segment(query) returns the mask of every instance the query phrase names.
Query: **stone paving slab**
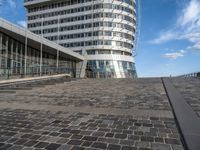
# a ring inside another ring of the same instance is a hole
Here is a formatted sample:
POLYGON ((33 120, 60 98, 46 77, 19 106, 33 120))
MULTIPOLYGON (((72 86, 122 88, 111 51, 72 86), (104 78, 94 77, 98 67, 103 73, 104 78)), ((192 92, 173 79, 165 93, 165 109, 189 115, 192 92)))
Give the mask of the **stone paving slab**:
POLYGON ((170 111, 162 110, 164 111, 158 110, 145 110, 131 109, 127 109, 111 108, 113 109, 107 108, 96 108, 89 106, 82 107, 66 106, 47 105, 41 104, 43 105, 35 104, 23 103, 15 102, 11 103, 5 102, 0 102, 0 109, 9 108, 16 109, 20 109, 39 110, 43 110, 57 112, 55 111, 60 111, 67 112, 65 111, 75 112, 79 112, 88 113, 92 112, 95 114, 101 114, 103 113, 113 115, 126 115, 139 116, 143 116, 150 117, 148 116, 163 117, 173 117, 173 113, 170 111))
POLYGON ((23 110, 22 109, 2 109, 0 112, 1 123, 0 121, 0 149, 7 149, 4 147, 17 147, 26 149, 29 148, 35 149, 40 148, 44 148, 48 150, 53 149, 66 149, 66 147, 74 149, 81 149, 77 147, 85 148, 110 149, 138 149, 136 148, 145 149, 172 149, 174 146, 177 149, 182 149, 181 143, 174 119, 172 118, 146 117, 137 117, 122 115, 112 115, 102 114, 96 115, 89 113, 84 113, 58 112, 53 113, 49 111, 23 110), (67 117, 60 117, 66 114, 67 117))
POLYGON ((172 77, 172 81, 174 85, 180 92, 186 101, 192 108, 194 110, 198 117, 200 117, 200 79, 198 78, 175 78, 173 79, 172 77))
POLYGON ((125 79, 113 80, 110 83, 109 80, 83 80, 79 82, 74 82, 51 86, 48 86, 35 89, 32 91, 20 91, 15 94, 5 95, 0 95, 0 102, 6 101, 7 102, 18 102, 18 101, 26 103, 35 103, 40 105, 44 104, 47 105, 54 105, 82 107, 89 106, 97 108, 110 108, 129 109, 134 108, 142 110, 171 110, 171 109, 160 79, 155 79, 147 80, 149 79, 132 80, 125 79))
POLYGON ((181 140, 169 102, 162 84, 161 78, 152 78, 150 79, 139 79, 135 80, 129 79, 86 79, 54 85, 48 85, 44 87, 36 87, 31 90, 18 91, 10 94, 0 93, 0 150, 8 149, 21 150, 40 150, 44 149, 51 150, 65 150, 69 149, 76 150, 89 150, 96 149, 123 150, 183 150, 181 140))

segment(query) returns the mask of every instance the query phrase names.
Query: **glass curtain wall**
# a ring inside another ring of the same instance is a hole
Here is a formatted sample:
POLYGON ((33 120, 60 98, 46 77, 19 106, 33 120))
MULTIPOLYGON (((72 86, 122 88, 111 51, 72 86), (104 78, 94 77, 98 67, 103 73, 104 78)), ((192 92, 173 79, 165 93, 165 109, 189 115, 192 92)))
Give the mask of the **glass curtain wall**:
POLYGON ((101 60, 90 60, 87 62, 87 66, 86 73, 87 77, 92 78, 113 78, 120 74, 120 76, 128 78, 133 78, 137 77, 135 66, 135 64, 131 62, 123 61, 119 61, 101 60))
POLYGON ((75 70, 76 66, 76 62, 63 57, 59 55, 58 67, 57 64, 57 56, 44 52, 42 54, 42 65, 40 68, 40 50, 34 48, 29 46, 27 46, 27 53, 25 58, 25 44, 22 43, 12 38, 1 32, 0 33, 0 76, 3 76, 8 74, 13 75, 22 75, 39 74, 41 69, 42 74, 47 73, 55 72, 55 70, 59 71, 60 70, 66 71, 70 71, 74 74, 75 73, 71 70, 75 70))

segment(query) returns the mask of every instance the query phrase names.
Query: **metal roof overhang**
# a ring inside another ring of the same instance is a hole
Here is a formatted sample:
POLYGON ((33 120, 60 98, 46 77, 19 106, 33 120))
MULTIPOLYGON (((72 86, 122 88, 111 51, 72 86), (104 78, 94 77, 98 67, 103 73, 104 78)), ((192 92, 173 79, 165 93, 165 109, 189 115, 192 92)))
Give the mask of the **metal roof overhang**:
POLYGON ((63 0, 33 0, 31 1, 24 1, 24 7, 29 8, 29 7, 38 6, 40 5, 41 7, 41 4, 46 4, 50 2, 58 2, 63 0))
POLYGON ((0 19, 0 31, 11 37, 16 40, 24 44, 25 44, 25 40, 27 36, 27 45, 33 48, 40 50, 41 42, 42 44, 44 53, 45 52, 47 52, 51 54, 56 55, 58 50, 62 56, 71 60, 78 61, 83 61, 84 59, 85 58, 81 55, 71 50, 57 44, 56 43, 46 39, 29 31, 28 30, 28 29, 23 28, 9 22, 1 18, 0 19))

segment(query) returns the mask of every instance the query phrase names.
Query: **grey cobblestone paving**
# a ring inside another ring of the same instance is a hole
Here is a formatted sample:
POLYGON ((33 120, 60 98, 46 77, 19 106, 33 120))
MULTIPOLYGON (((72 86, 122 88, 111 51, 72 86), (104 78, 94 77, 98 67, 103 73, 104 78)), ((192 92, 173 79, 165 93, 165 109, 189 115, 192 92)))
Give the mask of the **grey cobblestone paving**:
POLYGON ((186 101, 193 109, 199 118, 200 116, 200 79, 196 78, 176 78, 174 79, 172 78, 173 83, 175 86, 180 92, 183 96, 186 101))
POLYGON ((159 115, 163 111, 171 112, 171 108, 164 90, 160 79, 146 79, 132 80, 128 79, 108 80, 91 80, 87 79, 56 85, 43 87, 25 91, 18 91, 13 94, 0 94, 0 104, 7 102, 8 104, 0 107, 0 150, 8 149, 9 150, 16 149, 31 150, 80 150, 95 150, 99 149, 120 150, 183 150, 182 144, 180 140, 180 136, 173 115, 159 115), (119 111, 115 114, 107 112, 95 113, 98 108, 104 109, 117 110, 119 111), (140 111, 145 111, 145 115, 125 113, 133 109, 140 111), (54 106, 63 106, 67 110, 49 110, 54 106), (82 107, 87 109, 94 108, 85 113, 77 110, 82 107), (20 108, 20 105, 26 104, 30 106, 26 108, 20 108), (38 106, 37 110, 30 109, 31 105, 38 106), (78 108, 74 111, 68 110, 69 107, 78 108), (158 115, 150 115, 153 109, 158 115), (40 110, 40 105, 47 106, 40 110), (15 106, 16 103, 20 104, 15 106))
POLYGON ((173 118, 143 117, 144 118, 139 117, 112 115, 101 114, 99 115, 95 115, 87 113, 69 113, 70 114, 67 118, 60 117, 61 112, 54 113, 47 111, 39 111, 14 109, 2 109, 0 112, 1 123, 0 121, 0 149, 6 149, 6 147, 10 147, 10 149, 20 147, 36 149, 37 148, 44 148, 48 150, 73 148, 74 149, 80 149, 75 146, 78 146, 84 148, 90 148, 88 147, 103 149, 128 149, 128 147, 131 149, 143 148, 152 149, 172 149, 172 145, 182 149, 181 142, 179 139, 179 133, 177 132, 176 125, 173 118), (88 117, 90 119, 86 121, 83 120, 88 117), (82 121, 78 121, 82 118, 84 118, 82 121), (78 124, 74 125, 77 120, 78 124))
POLYGON ((123 79, 125 80, 113 80, 110 83, 109 80, 85 80, 81 82, 68 82, 64 84, 61 84, 53 86, 48 86, 40 88, 34 89, 34 91, 20 91, 15 94, 6 95, 6 97, 0 95, 0 102, 4 101, 9 102, 17 102, 30 103, 44 104, 55 105, 67 106, 72 105, 70 106, 80 107, 89 106, 99 108, 119 108, 126 109, 135 108, 140 109, 163 110, 170 110, 169 104, 161 83, 160 79, 155 79, 147 80, 149 79, 133 80, 129 80, 123 79), (86 87, 89 85, 89 88, 86 87))

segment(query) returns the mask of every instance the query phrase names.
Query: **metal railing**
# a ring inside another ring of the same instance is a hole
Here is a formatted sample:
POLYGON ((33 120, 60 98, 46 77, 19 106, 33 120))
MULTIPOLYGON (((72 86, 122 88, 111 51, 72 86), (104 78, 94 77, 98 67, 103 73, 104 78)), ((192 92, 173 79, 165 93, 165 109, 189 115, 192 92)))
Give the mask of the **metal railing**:
POLYGON ((179 76, 181 77, 196 77, 200 78, 200 72, 196 72, 192 73, 179 76))

